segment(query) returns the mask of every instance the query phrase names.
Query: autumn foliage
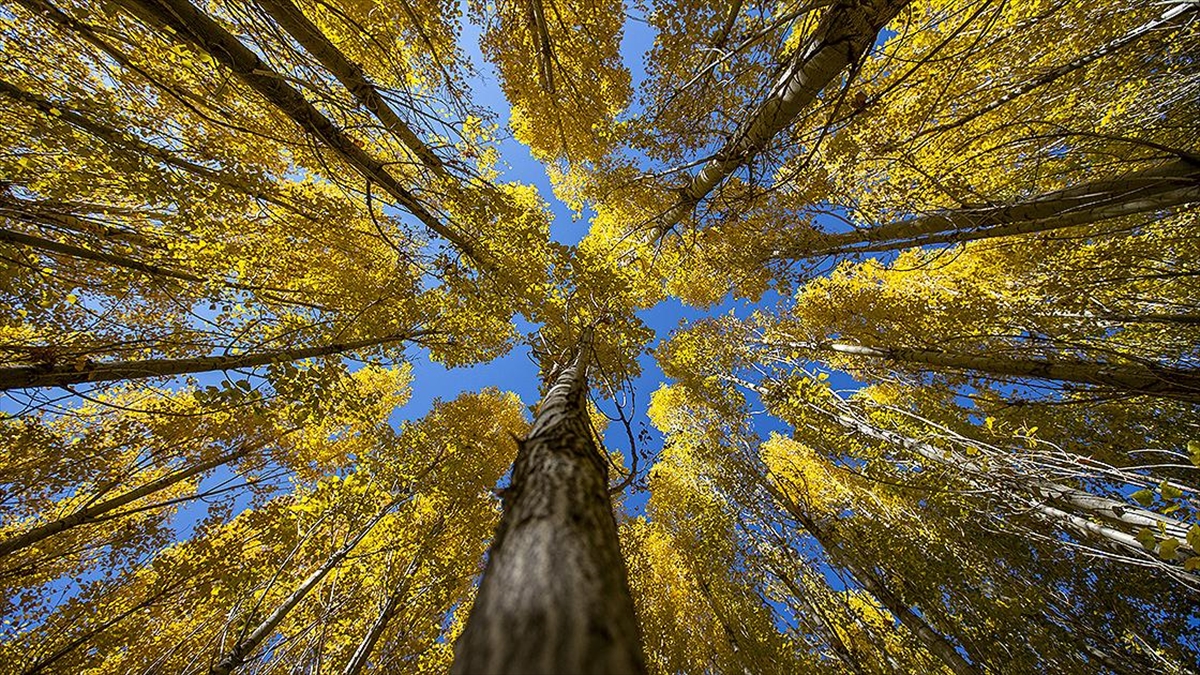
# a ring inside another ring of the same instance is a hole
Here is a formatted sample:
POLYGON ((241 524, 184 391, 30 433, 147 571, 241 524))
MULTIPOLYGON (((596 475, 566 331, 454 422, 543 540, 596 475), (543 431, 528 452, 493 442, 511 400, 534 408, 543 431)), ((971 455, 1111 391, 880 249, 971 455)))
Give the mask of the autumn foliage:
MULTIPOLYGON (((640 637, 625 661, 652 673, 1192 673, 1200 658, 1200 219, 1200 3, 1060 0, 636 0, 210 0, 6 0, 0 12, 0 667, 21 673, 447 673, 457 641, 491 597, 479 578, 516 501, 512 470, 554 472, 522 459, 560 410, 486 385, 413 414, 414 358, 456 369, 527 351, 548 385, 577 370, 565 408, 617 507, 599 507, 604 537, 625 559, 615 613, 634 607, 640 637), (582 240, 564 244, 552 203, 584 224, 582 240), (476 93, 494 77, 508 105, 507 117, 476 93), (536 176, 512 169, 519 143, 540 166, 536 176), (649 309, 694 317, 671 330, 649 309)), ((512 634, 536 652, 542 636, 512 634)))

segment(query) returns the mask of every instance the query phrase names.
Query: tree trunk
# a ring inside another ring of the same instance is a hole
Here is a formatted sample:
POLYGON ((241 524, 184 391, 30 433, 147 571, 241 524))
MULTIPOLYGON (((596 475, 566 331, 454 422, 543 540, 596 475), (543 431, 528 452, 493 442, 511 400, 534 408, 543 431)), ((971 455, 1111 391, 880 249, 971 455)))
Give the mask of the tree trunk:
POLYGON ((832 532, 822 527, 781 490, 771 485, 769 479, 764 484, 775 499, 821 546, 829 555, 832 561, 849 572, 858 583, 915 635, 928 651, 958 675, 979 675, 980 670, 962 657, 951 643, 905 603, 891 592, 884 582, 869 569, 860 565, 846 552, 839 547, 832 532))
POLYGON ((366 536, 404 497, 399 497, 388 504, 355 536, 312 573, 245 637, 239 639, 210 669, 210 675, 228 675, 247 662, 262 643, 270 636, 291 610, 303 600, 366 536))
MULTIPOLYGON (((89 249, 63 242, 5 229, 0 229, 0 242, 6 242, 28 247, 42 252, 79 260, 88 260, 135 271, 150 276, 202 284, 207 280, 201 276, 148 263, 117 254, 89 249)), ((299 294, 295 290, 278 287, 267 287, 228 281, 221 278, 220 284, 227 288, 257 292, 263 299, 282 304, 305 307, 321 310, 326 308, 313 303, 283 298, 277 294, 299 294)), ((11 216, 3 206, 4 200, 0 196, 0 216, 11 216)), ((19 219, 31 221, 38 217, 31 214, 19 214, 19 219)))
MULTIPOLYGON (((1052 501, 1079 509, 1093 519, 1104 519, 1152 529, 1163 538, 1174 537, 1180 541, 1175 558, 1181 560, 1196 553, 1186 541, 1188 525, 1177 519, 1110 498, 1099 496, 1048 480, 1022 476, 1015 480, 994 478, 996 468, 988 469, 977 462, 958 453, 949 452, 900 433, 883 429, 845 413, 827 410, 817 405, 807 404, 807 408, 835 422, 846 430, 908 450, 931 462, 959 471, 968 485, 981 490, 992 490, 1016 487, 1029 494, 1020 501, 1043 518, 1080 533, 1099 538, 1111 547, 1141 552, 1144 548, 1138 541, 1127 533, 1062 510, 1045 502, 1052 501)), ((763 396, 768 395, 764 389, 749 383, 737 382, 763 396)), ((1003 461, 1003 457, 991 457, 997 461, 1003 461)))
POLYGON ((692 178, 683 190, 679 202, 661 217, 655 228, 660 237, 681 220, 716 187, 735 171, 746 164, 778 134, 789 126, 806 107, 848 67, 858 61, 874 42, 879 31, 907 4, 909 0, 841 0, 827 11, 805 49, 799 50, 788 64, 766 99, 723 147, 692 178))
MULTIPOLYGON (((772 566, 770 571, 788 590, 796 601, 802 604, 805 612, 813 619, 817 632, 830 646, 836 656, 848 670, 857 675, 869 675, 862 665, 856 652, 844 641, 838 633, 836 624, 805 592, 800 589, 787 573, 772 566)), ((886 651, 881 647, 880 652, 886 651)), ((794 612, 799 611, 793 607, 794 612)))
MULTIPOLYGON (((1133 526, 1150 528, 1163 537, 1174 537, 1180 541, 1175 558, 1182 560, 1195 553, 1186 542, 1187 525, 1176 519, 1128 504, 1042 479, 1030 478, 1019 480, 1019 487, 1030 495, 1020 500, 1043 519, 1101 541, 1124 552, 1142 553, 1145 547, 1132 535, 1075 514, 1069 513, 1047 503, 1053 501, 1074 507, 1094 518, 1122 522, 1133 526)), ((931 462, 954 469, 962 474, 968 485, 983 490, 994 490, 1003 486, 1002 482, 990 478, 993 473, 976 462, 957 453, 951 453, 899 433, 881 429, 848 415, 826 411, 815 406, 809 406, 849 431, 904 448, 931 462)))
POLYGON ((1200 402, 1200 371, 1147 364, 1111 364, 1064 359, 1053 361, 1036 358, 1016 358, 943 352, 938 350, 910 348, 873 347, 841 343, 770 343, 782 346, 870 357, 907 365, 954 369, 988 377, 1016 377, 1093 385, 1121 393, 1164 397, 1190 402, 1200 402))
POLYGON ((258 5, 268 12, 278 25, 311 54, 345 86, 360 104, 375 115, 405 146, 409 148, 423 165, 440 176, 446 176, 445 167, 441 160, 412 130, 378 92, 377 88, 368 80, 362 68, 348 59, 329 39, 291 0, 259 0, 258 5))
POLYGON ((952 243, 1049 231, 1074 226, 1090 224, 1117 217, 1157 211, 1200 201, 1200 167, 1194 161, 1178 160, 1161 167, 1110 180, 1099 181, 1042 195, 1020 203, 942 211, 910 219, 843 233, 821 235, 816 240, 775 255, 777 259, 802 259, 836 255, 889 251, 925 245, 952 243))
POLYGON ((343 343, 256 352, 238 355, 194 357, 171 359, 149 359, 96 363, 88 361, 64 365, 42 364, 4 367, 0 368, 0 391, 34 387, 66 386, 75 384, 159 377, 173 377, 178 375, 246 368, 303 359, 335 355, 355 350, 409 340, 428 334, 428 331, 415 331, 406 335, 366 339, 343 343))
POLYGON ((638 674, 646 672, 608 488, 607 461, 592 438, 586 405, 590 331, 582 337, 571 360, 558 372, 544 398, 529 436, 520 443, 510 486, 505 492, 505 510, 489 553, 489 559, 476 600, 463 633, 455 646, 454 675, 546 674, 638 674))
POLYGON ((111 512, 137 500, 165 489, 182 481, 200 474, 243 456, 252 449, 248 446, 235 451, 161 477, 110 499, 86 506, 65 517, 36 527, 0 543, 0 557, 17 552, 64 531, 102 519, 109 520, 113 516, 111 512))
POLYGON ((392 175, 385 164, 358 146, 350 136, 308 101, 303 94, 277 73, 255 53, 213 19, 186 0, 117 0, 124 6, 128 7, 140 18, 161 23, 232 71, 238 78, 333 152, 370 182, 379 186, 430 230, 454 245, 463 254, 482 266, 487 265, 470 241, 444 224, 392 175))
POLYGON ((343 675, 358 675, 366 665, 375 646, 394 616, 401 608, 401 604, 408 592, 415 574, 427 553, 432 540, 441 532, 440 522, 426 541, 419 549, 402 575, 399 584, 386 600, 384 606, 356 649, 343 671, 343 675))

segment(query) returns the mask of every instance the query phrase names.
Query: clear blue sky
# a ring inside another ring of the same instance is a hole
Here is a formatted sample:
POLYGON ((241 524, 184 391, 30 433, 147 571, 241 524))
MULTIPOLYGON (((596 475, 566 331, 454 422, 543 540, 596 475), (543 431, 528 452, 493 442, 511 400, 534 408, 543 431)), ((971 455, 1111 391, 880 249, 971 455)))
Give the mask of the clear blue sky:
MULTIPOLYGON (((412 399, 392 416, 394 422, 417 419, 429 411, 435 399, 449 400, 460 394, 492 386, 517 393, 527 405, 535 405, 539 399, 539 374, 526 346, 520 346, 508 354, 489 363, 450 370, 431 362, 424 354, 413 352, 412 359, 414 378, 412 399)), ((459 44, 478 69, 478 77, 472 83, 474 102, 493 111, 506 139, 501 144, 502 179, 535 185, 552 210, 551 237, 561 243, 575 244, 587 233, 588 216, 575 220, 569 208, 555 198, 544 166, 532 158, 525 146, 515 141, 507 131, 510 108, 501 91, 495 69, 483 59, 478 45, 480 28, 467 22, 459 44)), ((743 317, 757 306, 774 305, 779 297, 769 294, 764 301, 755 305, 730 299, 708 310, 690 308, 673 299, 639 313, 639 317, 657 334, 653 346, 668 338, 671 331, 688 321, 733 311, 743 317)), ((649 424, 645 414, 652 394, 666 379, 652 356, 646 355, 640 359, 643 374, 633 383, 636 394, 635 409, 626 413, 633 416, 635 434, 643 425, 652 434, 648 449, 653 454, 661 447, 661 437, 649 424)), ((633 14, 626 24, 620 52, 631 75, 635 90, 644 78, 643 56, 651 47, 654 36, 652 29, 633 14)), ((622 431, 613 424, 605 437, 610 449, 625 451, 628 466, 628 444, 622 431)), ((644 507, 645 495, 626 494, 626 507, 635 514, 644 507)), ((785 428, 779 423, 758 415, 762 423, 761 433, 785 428)), ((854 382, 843 375, 831 373, 836 387, 854 387, 854 382)), ((525 324, 518 326, 524 331, 536 330, 536 326, 525 324)), ((613 405, 602 403, 603 408, 612 413, 613 405)))

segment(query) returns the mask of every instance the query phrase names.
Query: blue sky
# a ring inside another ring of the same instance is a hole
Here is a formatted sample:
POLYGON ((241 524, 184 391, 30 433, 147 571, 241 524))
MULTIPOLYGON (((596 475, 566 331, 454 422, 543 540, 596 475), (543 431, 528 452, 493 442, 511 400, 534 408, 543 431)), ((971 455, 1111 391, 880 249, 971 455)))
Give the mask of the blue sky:
MULTIPOLYGON (((436 399, 449 400, 460 394, 491 386, 517 393, 527 405, 536 405, 540 397, 538 371, 526 345, 520 345, 508 354, 485 364, 449 370, 429 360, 425 353, 412 353, 414 381, 410 403, 393 413, 392 422, 417 419, 427 413, 436 399)), ((534 184, 552 210, 551 238, 562 243, 575 244, 586 234, 589 224, 587 214, 577 220, 569 208, 555 197, 544 166, 532 158, 526 147, 512 138, 507 129, 511 109, 501 91, 495 68, 484 60, 479 48, 480 28, 466 21, 459 44, 478 69, 478 77, 471 84, 475 102, 493 111, 505 139, 501 143, 502 180, 534 184)), ((756 305, 731 299, 706 310, 688 307, 673 298, 637 315, 657 334, 652 347, 669 337, 671 331, 691 320, 733 312, 743 317, 756 307, 775 305, 780 297, 769 293, 767 298, 756 305)), ((661 448, 661 437, 649 424, 646 413, 652 394, 666 379, 652 355, 643 355, 639 360, 643 373, 634 381, 635 409, 626 412, 632 416, 634 434, 644 427, 652 434, 649 446, 641 450, 654 454, 661 448)), ((635 14, 626 21, 621 47, 624 64, 630 71, 635 91, 645 77, 643 57, 653 44, 654 31, 635 14)), ((620 450, 625 453, 628 467, 629 449, 625 434, 614 423, 605 437, 610 450, 620 450)), ((645 494, 626 493, 625 506, 633 513, 640 513, 646 500, 645 494)), ((760 433, 786 430, 780 422, 758 415, 760 433)), ((836 387, 853 387, 853 381, 841 374, 831 373, 836 387)), ((518 327, 525 332, 536 330, 536 326, 519 321, 518 327)), ((610 402, 602 402, 602 408, 610 413, 615 410, 610 402)))
MULTIPOLYGON (((449 400, 461 393, 492 386, 517 393, 527 405, 535 405, 540 397, 538 371, 526 345, 520 345, 505 356, 485 364, 449 370, 431 361, 422 353, 413 353, 413 393, 410 402, 393 415, 393 422, 416 419, 428 412, 435 399, 449 400)), ((478 43, 480 28, 467 21, 459 44, 478 67, 479 75, 472 83, 474 102, 495 112, 504 140, 501 144, 502 179, 535 185, 552 210, 551 238, 564 244, 575 244, 586 234, 589 224, 587 215, 576 220, 570 208, 555 198, 544 166, 532 158, 526 147, 513 139, 506 129, 511 110, 501 91, 495 68, 483 59, 478 43)), ((708 311, 685 307, 678 300, 671 300, 639 313, 639 317, 657 334, 656 342, 665 338, 684 321, 727 311, 735 306, 732 301, 708 311)), ((642 449, 655 453, 661 440, 649 425, 645 415, 652 393, 665 379, 653 356, 645 355, 640 358, 642 374, 634 383, 635 409, 631 411, 635 434, 643 424, 651 433, 650 447, 642 449)), ((653 32, 643 21, 629 20, 620 50, 626 66, 631 71, 635 89, 644 77, 642 58, 653 42, 653 32)), ((606 435, 608 449, 624 451, 628 463, 628 444, 623 431, 614 424, 606 435)), ((646 495, 626 494, 626 505, 634 514, 641 511, 646 495)), ((536 330, 536 326, 519 322, 519 328, 526 332, 536 330)), ((602 408, 611 413, 615 411, 611 402, 601 402, 602 408)))

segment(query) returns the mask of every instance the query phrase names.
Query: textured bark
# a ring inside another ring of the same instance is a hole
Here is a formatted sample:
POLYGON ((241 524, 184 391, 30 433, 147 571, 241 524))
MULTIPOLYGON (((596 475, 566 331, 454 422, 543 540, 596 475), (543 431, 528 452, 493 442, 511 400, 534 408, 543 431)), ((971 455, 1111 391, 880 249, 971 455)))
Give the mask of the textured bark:
POLYGON ((821 92, 852 64, 858 61, 873 44, 880 29, 908 4, 908 0, 839 0, 828 10, 807 45, 789 62, 767 98, 724 146, 691 179, 682 192, 679 202, 660 218, 657 224, 658 236, 662 235, 681 220, 716 187, 735 171, 746 164, 778 134, 792 124, 798 115, 813 103, 821 92))
POLYGON ((487 266, 471 242, 445 225, 419 202, 413 194, 400 184, 381 161, 373 157, 357 145, 353 139, 314 106, 282 76, 275 72, 252 51, 210 17, 186 0, 118 0, 141 18, 161 23, 208 54, 285 115, 339 156, 366 179, 379 186, 430 230, 453 244, 465 255, 480 265, 487 266))
POLYGON ((362 106, 372 112, 405 146, 409 148, 424 166, 442 176, 446 176, 445 167, 441 160, 410 128, 380 94, 377 88, 368 79, 362 68, 348 59, 302 11, 290 0, 258 0, 258 4, 293 38, 311 54, 345 86, 362 106))
POLYGON ((120 516, 112 512, 137 500, 155 493, 245 455, 250 451, 251 447, 244 447, 235 452, 229 453, 164 476, 109 499, 91 504, 80 509, 69 515, 33 528, 0 543, 0 557, 14 553, 34 545, 54 535, 79 526, 120 516))
POLYGON ((546 674, 602 674, 645 673, 644 661, 609 494, 606 460, 592 438, 585 408, 587 388, 587 347, 585 338, 570 363, 561 369, 543 400, 530 434, 520 445, 510 486, 505 492, 505 512, 496 533, 478 595, 464 631, 456 645, 453 675, 546 674))
POLYGON ((62 386, 86 383, 159 377, 170 377, 187 374, 245 368, 339 354, 359 349, 405 341, 427 334, 427 331, 415 331, 410 334, 309 347, 264 351, 239 355, 195 357, 172 359, 152 359, 94 363, 87 361, 62 365, 56 364, 44 364, 13 366, 0 368, 0 391, 20 388, 62 386))
POLYGON ((956 243, 991 238, 1045 232, 1068 227, 1091 224, 1118 217, 1158 211, 1200 201, 1200 165, 1192 161, 1179 160, 1163 166, 1118 178, 1090 183, 1041 195, 1020 203, 948 210, 851 232, 822 235, 815 240, 777 254, 773 258, 800 259, 834 255, 889 251, 925 245, 956 243))

